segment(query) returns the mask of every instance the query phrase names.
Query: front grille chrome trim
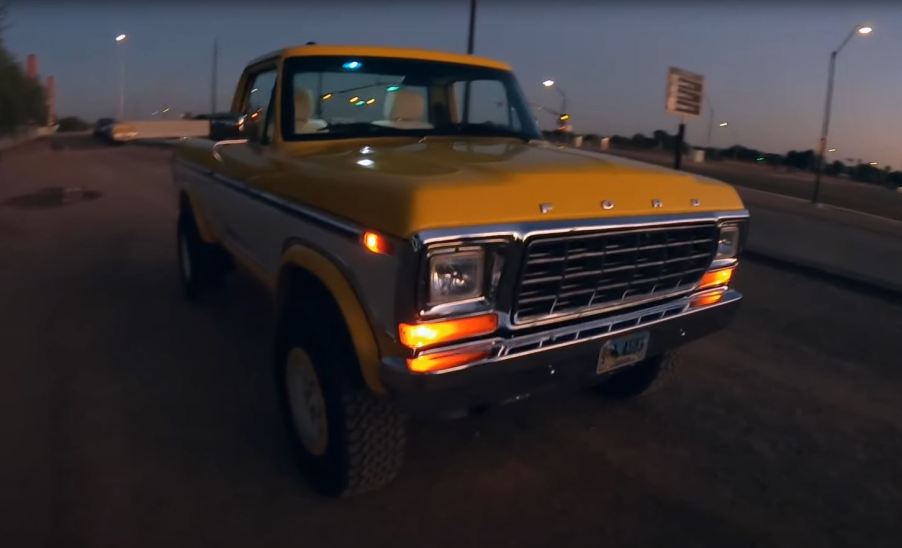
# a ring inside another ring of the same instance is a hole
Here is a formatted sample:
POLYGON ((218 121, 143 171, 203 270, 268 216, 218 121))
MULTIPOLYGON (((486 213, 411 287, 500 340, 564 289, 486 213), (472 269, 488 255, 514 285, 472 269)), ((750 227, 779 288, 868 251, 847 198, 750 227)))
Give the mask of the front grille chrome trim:
POLYGON ((718 225, 711 221, 698 221, 672 225, 658 225, 602 230, 589 233, 532 237, 524 243, 525 252, 514 292, 511 321, 516 326, 543 322, 557 318, 612 311, 635 305, 654 302, 684 294, 697 288, 699 281, 714 259, 717 247, 718 225))

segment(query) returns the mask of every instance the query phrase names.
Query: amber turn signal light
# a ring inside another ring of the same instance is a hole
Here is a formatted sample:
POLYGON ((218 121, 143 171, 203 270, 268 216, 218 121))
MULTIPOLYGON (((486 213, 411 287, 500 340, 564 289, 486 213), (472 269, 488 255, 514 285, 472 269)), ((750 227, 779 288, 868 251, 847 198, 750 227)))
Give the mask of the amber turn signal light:
POLYGON ((408 369, 412 372, 419 373, 429 373, 453 368, 475 362, 487 357, 490 353, 486 350, 476 351, 428 355, 424 355, 407 360, 408 369))
POLYGON ((416 349, 483 334, 494 332, 498 325, 498 319, 496 314, 487 314, 465 318, 418 324, 399 324, 400 342, 409 348, 416 349))
POLYGON ((721 291, 700 296, 692 300, 690 304, 690 308, 698 308, 715 304, 719 302, 723 299, 724 293, 725 292, 721 291))
POLYGON ((703 277, 699 285, 698 289, 704 289, 728 285, 733 275, 734 267, 720 269, 706 272, 703 277))
POLYGON ((375 232, 371 231, 366 231, 363 235, 361 241, 364 247, 371 252, 377 254, 390 254, 390 247, 386 238, 375 232))

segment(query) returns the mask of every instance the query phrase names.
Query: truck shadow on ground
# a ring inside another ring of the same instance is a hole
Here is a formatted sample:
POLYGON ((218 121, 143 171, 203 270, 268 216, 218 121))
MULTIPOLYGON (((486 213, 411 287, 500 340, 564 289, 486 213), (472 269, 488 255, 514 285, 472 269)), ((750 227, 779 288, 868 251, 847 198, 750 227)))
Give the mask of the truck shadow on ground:
POLYGON ((58 134, 46 138, 46 144, 50 149, 57 152, 72 151, 102 150, 106 150, 119 145, 92 135, 78 134, 69 135, 65 134, 58 134))
MULTIPOLYGON (((105 413, 96 443, 111 452, 92 473, 127 479, 128 505, 114 509, 121 492, 92 486, 92 498, 124 523, 154 519, 155 531, 123 531, 122 545, 159 545, 197 535, 213 545, 285 545, 301 530, 320 545, 355 545, 364 539, 377 545, 503 545, 534 546, 599 544, 656 546, 689 545, 734 546, 771 545, 776 537, 788 545, 802 545, 809 536, 823 543, 834 534, 850 535, 861 518, 844 507, 831 513, 798 515, 771 508, 775 497, 799 513, 813 498, 833 500, 847 488, 830 482, 808 456, 828 451, 823 433, 798 420, 799 407, 814 421, 845 424, 842 412, 802 398, 794 385, 777 383, 733 362, 749 350, 730 330, 689 349, 682 374, 666 389, 645 400, 613 403, 600 401, 591 393, 547 394, 477 416, 446 422, 411 422, 406 466, 397 480, 381 491, 343 500, 320 498, 307 487, 276 403, 272 349, 275 315, 268 295, 240 270, 197 305, 181 299, 174 261, 168 254, 147 254, 103 283, 103 299, 122 339, 104 371, 117 379, 118 391, 84 384, 106 407, 127 413, 105 413), (822 528, 826 522, 838 520, 841 533, 822 528)), ((824 461, 848 474, 845 458, 824 461)), ((842 500, 867 500, 873 510, 877 501, 867 493, 842 500)), ((886 517, 877 512, 865 521, 879 527, 886 517)), ((876 437, 888 435, 886 426, 871 425, 876 437)), ((112 256, 108 269, 123 268, 112 256)))

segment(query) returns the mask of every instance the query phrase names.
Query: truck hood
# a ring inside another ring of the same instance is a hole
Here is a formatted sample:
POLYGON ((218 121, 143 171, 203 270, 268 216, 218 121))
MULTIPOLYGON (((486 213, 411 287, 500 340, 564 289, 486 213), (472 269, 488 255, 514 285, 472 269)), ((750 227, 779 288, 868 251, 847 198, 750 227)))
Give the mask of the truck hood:
POLYGON ((259 174, 261 186, 280 197, 308 204, 364 226, 403 238, 428 229, 539 221, 580 220, 744 209, 740 198, 732 187, 714 180, 608 155, 555 147, 544 142, 530 143, 509 139, 431 137, 420 141, 408 138, 290 143, 274 153, 270 171, 259 174), (605 201, 614 204, 607 210, 601 206, 605 201))

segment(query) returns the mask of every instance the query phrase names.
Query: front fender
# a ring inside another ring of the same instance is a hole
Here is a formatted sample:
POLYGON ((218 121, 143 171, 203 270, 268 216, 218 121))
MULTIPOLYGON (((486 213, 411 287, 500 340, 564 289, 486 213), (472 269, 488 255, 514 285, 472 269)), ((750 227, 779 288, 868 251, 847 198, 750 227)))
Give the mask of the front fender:
MULTIPOLYGON (((328 289, 335 300, 349 332, 360 367, 362 377, 372 392, 385 395, 386 391, 380 376, 380 355, 378 345, 368 317, 358 296, 348 279, 335 263, 318 251, 301 244, 293 244, 283 254, 281 272, 285 272, 287 267, 299 267, 314 276, 328 289)), ((279 280, 277 298, 282 299, 283 280, 279 280)))

